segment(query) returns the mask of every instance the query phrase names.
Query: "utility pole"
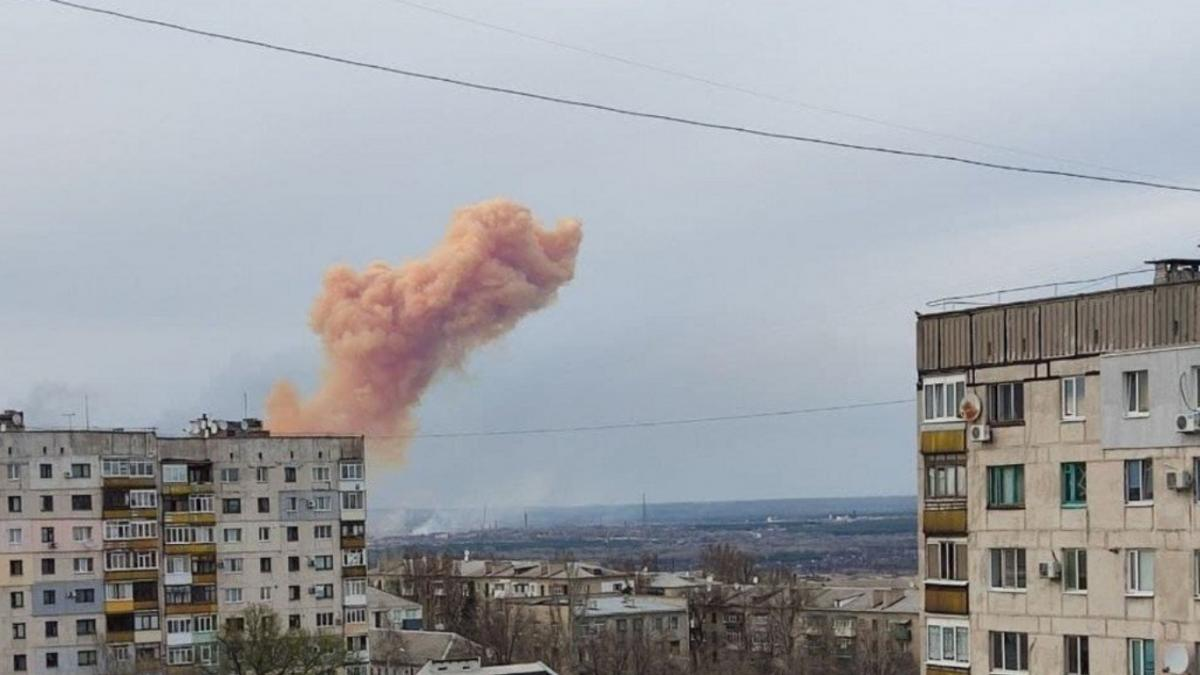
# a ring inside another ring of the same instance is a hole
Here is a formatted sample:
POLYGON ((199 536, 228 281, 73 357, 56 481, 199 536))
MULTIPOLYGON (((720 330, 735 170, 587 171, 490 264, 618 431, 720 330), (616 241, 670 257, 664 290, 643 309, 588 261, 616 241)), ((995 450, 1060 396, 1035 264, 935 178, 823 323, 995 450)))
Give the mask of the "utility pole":
POLYGON ((87 394, 85 392, 84 397, 84 406, 85 428, 90 430, 90 416, 89 399, 87 394))
POLYGON ((647 526, 647 512, 646 495, 643 491, 642 496, 642 527, 644 531, 647 526))

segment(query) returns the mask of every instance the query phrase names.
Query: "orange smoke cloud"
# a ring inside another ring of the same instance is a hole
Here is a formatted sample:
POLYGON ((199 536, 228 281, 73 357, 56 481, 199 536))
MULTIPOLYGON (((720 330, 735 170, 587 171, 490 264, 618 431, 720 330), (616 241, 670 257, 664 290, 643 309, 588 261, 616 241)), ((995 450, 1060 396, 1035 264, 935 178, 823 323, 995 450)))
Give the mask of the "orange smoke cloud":
POLYGON ((305 401, 290 382, 277 382, 267 400, 268 427, 282 433, 323 432, 363 434, 369 437, 410 437, 415 427, 410 412, 440 370, 461 366, 472 349, 504 335, 524 316, 553 302, 560 286, 572 279, 582 232, 579 221, 561 220, 554 229, 543 229, 528 209, 510 201, 497 198, 457 210, 451 220, 444 240, 425 258, 396 267, 377 261, 361 272, 339 265, 326 272, 323 288, 311 311, 310 325, 322 339, 326 359, 320 389, 305 401))

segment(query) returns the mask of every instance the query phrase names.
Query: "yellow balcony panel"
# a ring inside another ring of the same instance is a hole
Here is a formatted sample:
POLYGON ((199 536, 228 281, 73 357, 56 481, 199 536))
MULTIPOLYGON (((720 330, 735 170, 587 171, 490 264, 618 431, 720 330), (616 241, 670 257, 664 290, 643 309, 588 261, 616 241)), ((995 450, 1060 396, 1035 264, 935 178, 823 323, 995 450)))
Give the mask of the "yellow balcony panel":
POLYGON ((146 570, 128 570, 106 571, 104 574, 104 579, 106 583, 125 581, 156 581, 159 577, 159 572, 156 568, 146 570))
POLYGON ((134 601, 131 599, 123 599, 119 600, 106 600, 104 610, 106 614, 115 614, 128 613, 134 611, 134 601))
POLYGON ((925 589, 925 610, 928 613, 940 614, 969 615, 969 594, 967 586, 943 586, 926 584, 925 589))
POLYGON ((138 644, 154 643, 158 643, 162 641, 162 630, 141 630, 134 633, 134 642, 138 644))
POLYGON ((156 537, 152 539, 120 540, 116 541, 104 541, 104 550, 124 549, 129 550, 157 550, 159 545, 159 541, 156 537))
POLYGON ((216 521, 216 514, 212 513, 196 512, 168 512, 164 514, 164 523, 171 524, 215 525, 216 521))
POLYGON ((925 671, 927 675, 968 675, 969 669, 965 668, 961 669, 942 666, 927 666, 925 671))
POLYGON ((341 548, 360 549, 365 548, 366 545, 364 536, 351 537, 343 536, 341 539, 341 548))
POLYGON ((342 577, 363 577, 367 576, 367 568, 364 566, 350 566, 342 568, 342 577))
POLYGON ((132 643, 134 640, 134 631, 106 631, 105 640, 108 643, 132 643))
POLYGON ((144 600, 140 601, 134 601, 133 606, 133 610, 140 611, 157 610, 159 606, 158 600, 144 600))
POLYGON ((108 488, 147 489, 152 489, 156 487, 156 480, 152 477, 107 477, 103 479, 103 487, 108 488))
POLYGON ((106 508, 102 512, 103 519, 129 519, 133 517, 133 511, 127 508, 113 509, 106 508))
POLYGON ((206 542, 202 543, 164 544, 164 553, 167 555, 201 555, 210 554, 215 555, 216 551, 216 543, 206 542))
POLYGON ((365 623, 355 623, 345 624, 343 633, 347 636, 353 636, 369 634, 369 624, 364 622, 365 623))
POLYGON ((923 532, 927 535, 967 535, 967 510, 964 506, 960 508, 931 509, 926 508, 923 513, 923 532))
POLYGON ((927 454, 966 453, 966 438, 964 429, 952 429, 950 430, 922 431, 920 435, 920 453, 927 454))
POLYGON ((168 615, 197 614, 216 613, 217 609, 217 604, 214 600, 213 602, 203 602, 180 604, 166 605, 165 612, 168 615))
POLYGON ((215 572, 208 574, 192 574, 192 583, 198 585, 215 584, 217 579, 215 572))
POLYGON ((190 495, 193 491, 193 485, 189 483, 172 483, 168 484, 164 484, 162 488, 162 493, 166 495, 171 495, 175 496, 184 495, 190 495))

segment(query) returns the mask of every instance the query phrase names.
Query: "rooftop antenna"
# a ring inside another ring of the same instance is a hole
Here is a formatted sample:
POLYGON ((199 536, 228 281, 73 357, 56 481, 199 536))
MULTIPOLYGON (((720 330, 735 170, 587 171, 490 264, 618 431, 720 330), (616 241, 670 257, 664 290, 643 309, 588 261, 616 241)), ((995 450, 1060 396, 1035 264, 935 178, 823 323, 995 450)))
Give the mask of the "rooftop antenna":
POLYGON ((248 394, 244 389, 243 394, 243 419, 248 419, 248 394))
POLYGON ((89 401, 88 394, 84 393, 83 397, 84 399, 84 406, 85 428, 90 430, 90 414, 89 401))
POLYGON ((62 416, 67 419, 68 430, 73 430, 73 417, 77 414, 73 412, 69 412, 67 413, 63 413, 62 416))

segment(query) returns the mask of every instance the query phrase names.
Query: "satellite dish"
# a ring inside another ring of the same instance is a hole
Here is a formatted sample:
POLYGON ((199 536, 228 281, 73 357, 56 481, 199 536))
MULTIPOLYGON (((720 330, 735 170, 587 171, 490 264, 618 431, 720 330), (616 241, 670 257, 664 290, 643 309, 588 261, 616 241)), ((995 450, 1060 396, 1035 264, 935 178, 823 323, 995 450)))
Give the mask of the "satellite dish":
POLYGON ((1174 674, 1182 675, 1187 673, 1189 665, 1190 659, 1188 647, 1182 644, 1171 644, 1166 648, 1164 656, 1164 672, 1174 674))
POLYGON ((967 392, 964 396, 959 406, 959 415, 968 422, 975 422, 980 416, 982 408, 982 404, 978 396, 972 392, 967 392))
POLYGON ((12 421, 15 426, 21 426, 23 422, 23 415, 19 412, 15 412, 12 417, 12 421))

